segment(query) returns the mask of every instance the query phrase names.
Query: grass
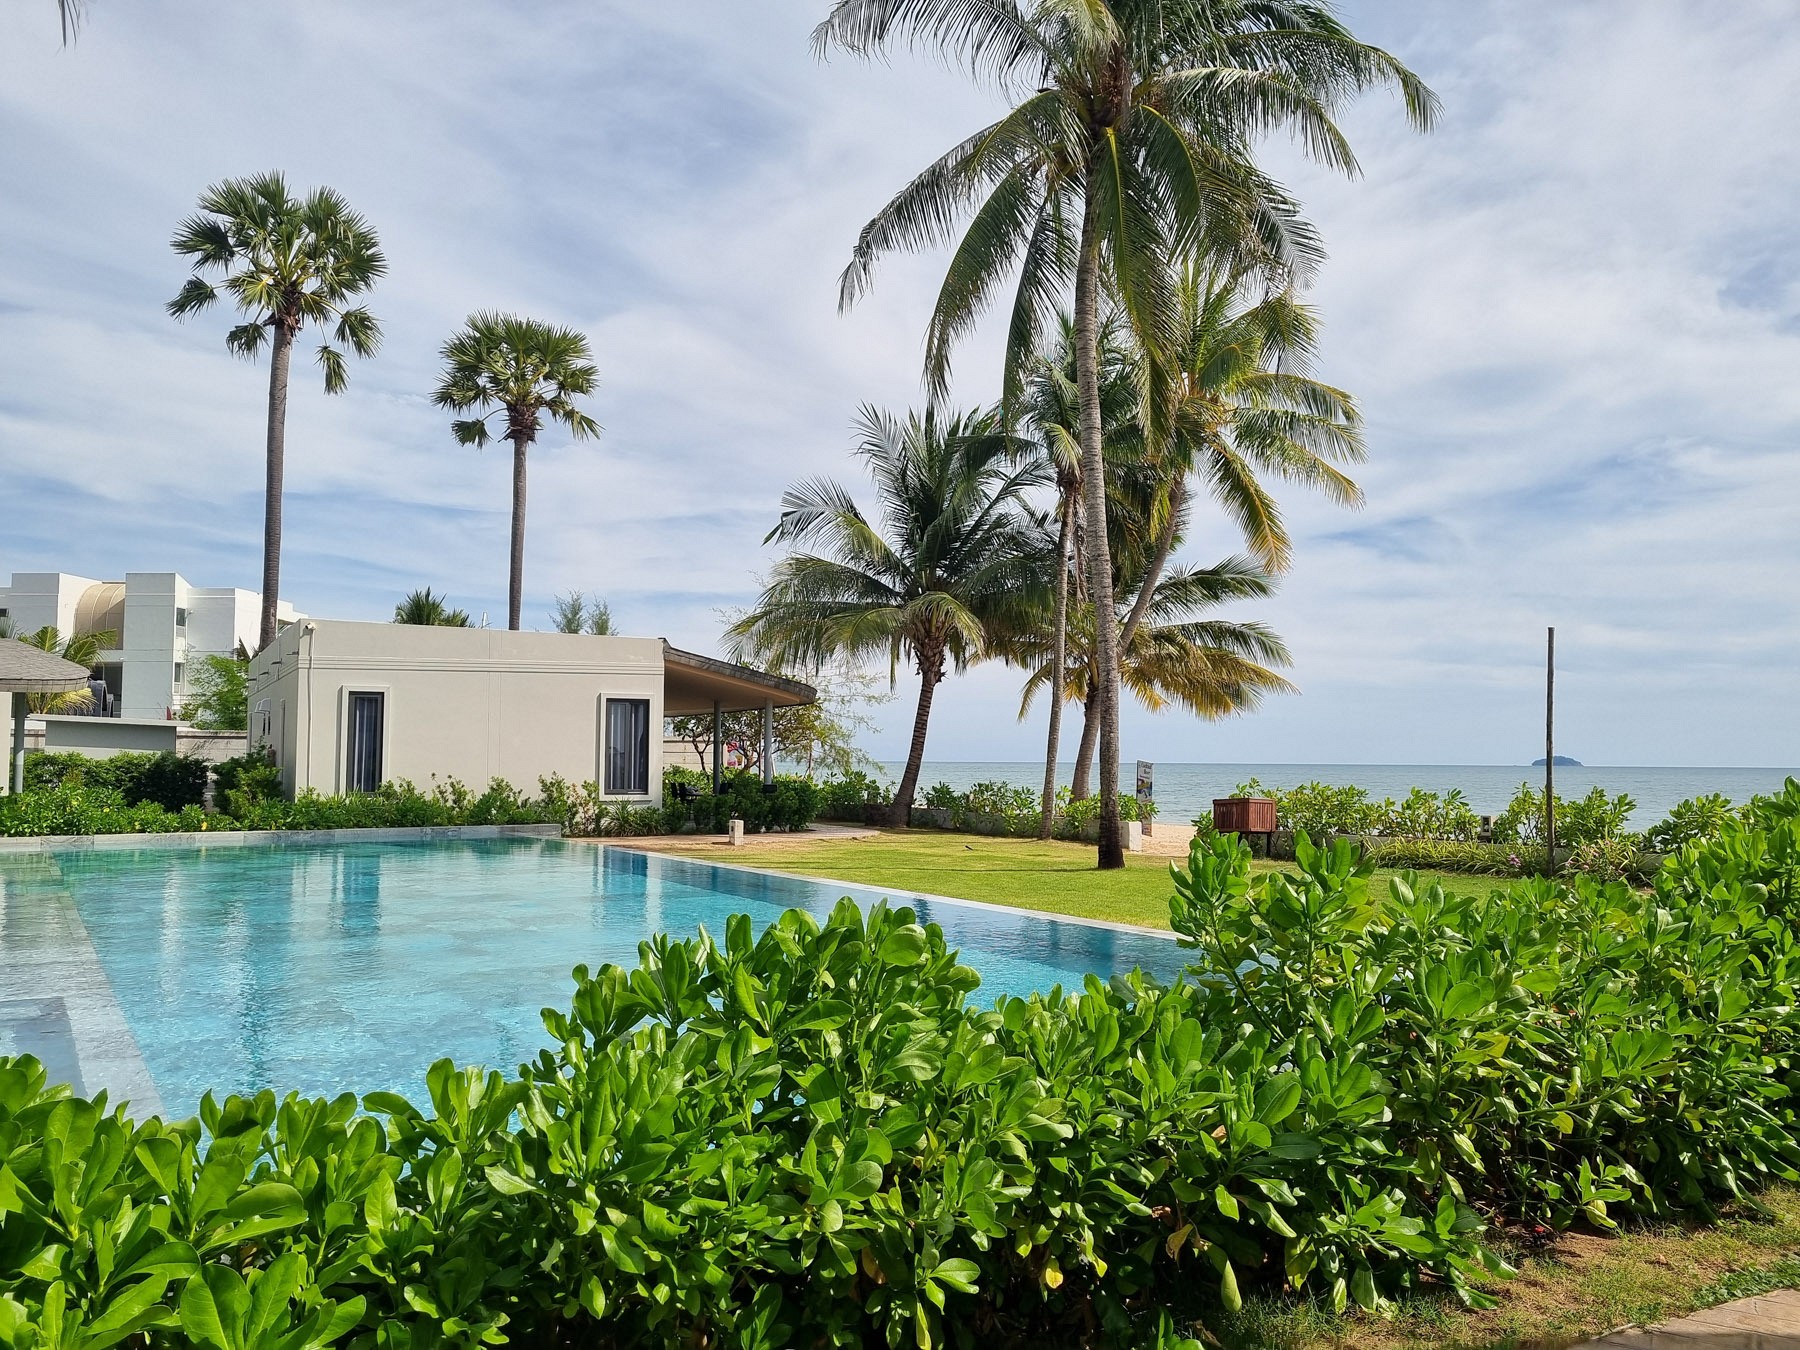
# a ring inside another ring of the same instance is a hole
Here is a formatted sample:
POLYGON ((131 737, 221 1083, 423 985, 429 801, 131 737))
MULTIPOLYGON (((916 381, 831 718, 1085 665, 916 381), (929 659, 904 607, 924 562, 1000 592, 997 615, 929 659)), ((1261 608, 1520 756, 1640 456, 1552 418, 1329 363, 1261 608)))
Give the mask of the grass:
POLYGON ((1631 1227, 1613 1237, 1572 1232, 1535 1254, 1513 1256, 1518 1275, 1483 1286, 1501 1300, 1496 1309, 1471 1313, 1448 1299, 1414 1299, 1390 1322, 1359 1314, 1338 1316, 1312 1303, 1276 1300, 1249 1301, 1240 1315, 1211 1329, 1220 1344, 1252 1350, 1420 1350, 1459 1347, 1463 1350, 1508 1350, 1512 1347, 1567 1345, 1632 1323, 1654 1323, 1731 1300, 1800 1284, 1800 1189, 1781 1184, 1759 1195, 1761 1214, 1747 1207, 1710 1226, 1665 1224, 1631 1227))
MULTIPOLYGON (((845 881, 1157 928, 1168 928, 1169 858, 1131 853, 1123 871, 1097 872, 1092 845, 983 837, 931 831, 893 830, 866 837, 810 839, 781 836, 768 843, 753 839, 742 847, 726 850, 711 839, 656 840, 651 846, 660 851, 845 881)), ((1420 873, 1425 881, 1441 880, 1448 889, 1480 889, 1499 883, 1496 879, 1439 873, 1420 873)), ((1286 866, 1259 862, 1260 871, 1286 866)), ((1378 880, 1394 874, 1378 871, 1378 880)))

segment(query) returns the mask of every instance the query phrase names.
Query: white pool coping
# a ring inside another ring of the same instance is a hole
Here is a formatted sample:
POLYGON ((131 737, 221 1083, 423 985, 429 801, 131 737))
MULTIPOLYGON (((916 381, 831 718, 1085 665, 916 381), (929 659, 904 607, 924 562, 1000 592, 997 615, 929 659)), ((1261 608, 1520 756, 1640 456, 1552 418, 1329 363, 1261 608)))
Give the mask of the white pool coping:
POLYGON ((612 848, 674 861, 830 886, 844 886, 856 891, 877 891, 890 898, 922 901, 1016 916, 1024 916, 1106 930, 1159 938, 1179 943, 1180 935, 1171 930, 1090 918, 1020 906, 1013 906, 946 896, 830 877, 789 872, 746 864, 725 862, 620 845, 602 844, 601 848, 612 848))

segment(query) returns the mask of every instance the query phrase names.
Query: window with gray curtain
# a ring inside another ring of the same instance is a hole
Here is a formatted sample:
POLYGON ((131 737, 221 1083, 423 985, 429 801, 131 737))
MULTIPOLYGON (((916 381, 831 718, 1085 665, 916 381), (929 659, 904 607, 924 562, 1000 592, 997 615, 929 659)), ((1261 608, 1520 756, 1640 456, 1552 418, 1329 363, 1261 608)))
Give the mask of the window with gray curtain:
POLYGON ((371 692, 353 692, 348 695, 347 706, 348 724, 345 784, 347 793, 373 792, 381 785, 383 772, 382 747, 384 712, 384 694, 371 692))
POLYGON ((649 794, 649 701, 644 699, 609 699, 605 700, 605 791, 610 794, 649 794))

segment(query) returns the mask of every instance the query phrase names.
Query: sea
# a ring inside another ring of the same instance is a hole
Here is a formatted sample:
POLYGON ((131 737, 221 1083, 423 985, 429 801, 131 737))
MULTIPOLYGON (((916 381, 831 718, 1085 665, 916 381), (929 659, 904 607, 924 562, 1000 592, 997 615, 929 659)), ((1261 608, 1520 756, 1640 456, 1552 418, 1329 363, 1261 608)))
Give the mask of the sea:
MULTIPOLYGON (((1153 795, 1161 821, 1185 821, 1211 809, 1211 802, 1253 778, 1268 787, 1287 788, 1311 781, 1363 787, 1373 799, 1402 799, 1415 786, 1439 793, 1458 788, 1478 815, 1501 812, 1522 783, 1542 788, 1543 766, 1511 765, 1409 765, 1153 763, 1153 795)), ((1629 823, 1639 830, 1659 822, 1678 801, 1717 792, 1740 804, 1751 796, 1778 790, 1789 775, 1800 776, 1800 769, 1557 765, 1554 782, 1559 798, 1579 797, 1598 785, 1611 794, 1627 793, 1637 805, 1629 823)), ((977 782, 999 781, 1041 789, 1043 763, 926 760, 920 777, 920 794, 939 781, 961 792, 977 782)), ((1134 785, 1134 762, 1122 765, 1121 790, 1130 794, 1134 785)), ((890 781, 897 781, 904 765, 896 762, 881 765, 890 781)), ((1068 784, 1073 764, 1059 765, 1059 783, 1068 784)))

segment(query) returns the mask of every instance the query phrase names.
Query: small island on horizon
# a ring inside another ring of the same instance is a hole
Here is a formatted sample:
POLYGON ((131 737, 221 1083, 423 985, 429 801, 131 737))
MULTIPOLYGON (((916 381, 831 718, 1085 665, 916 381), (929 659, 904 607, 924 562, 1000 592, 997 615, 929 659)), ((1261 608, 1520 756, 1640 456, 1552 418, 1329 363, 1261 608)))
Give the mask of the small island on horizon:
MULTIPOLYGON (((1561 755, 1555 755, 1554 760, 1554 767, 1583 767, 1582 762, 1576 759, 1561 755)), ((1546 759, 1541 757, 1531 762, 1531 767, 1546 767, 1546 759)))

